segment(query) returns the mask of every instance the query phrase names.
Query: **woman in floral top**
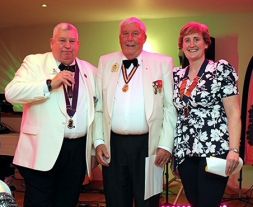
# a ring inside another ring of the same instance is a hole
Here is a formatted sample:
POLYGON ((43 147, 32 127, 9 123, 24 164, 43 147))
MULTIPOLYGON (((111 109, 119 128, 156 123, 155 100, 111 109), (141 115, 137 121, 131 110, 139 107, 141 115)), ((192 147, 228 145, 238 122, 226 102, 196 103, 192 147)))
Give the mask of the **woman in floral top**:
POLYGON ((179 40, 179 48, 183 51, 189 62, 189 66, 185 68, 174 68, 174 103, 178 111, 178 116, 174 149, 175 166, 178 171, 180 177, 188 200, 193 207, 219 207, 227 182, 228 178, 206 172, 206 157, 214 156, 227 159, 226 174, 229 176, 239 163, 239 148, 241 127, 240 114, 240 102, 238 92, 237 83, 238 77, 233 67, 225 60, 214 62, 206 59, 205 52, 211 42, 208 28, 206 25, 195 22, 190 22, 181 29, 179 40))

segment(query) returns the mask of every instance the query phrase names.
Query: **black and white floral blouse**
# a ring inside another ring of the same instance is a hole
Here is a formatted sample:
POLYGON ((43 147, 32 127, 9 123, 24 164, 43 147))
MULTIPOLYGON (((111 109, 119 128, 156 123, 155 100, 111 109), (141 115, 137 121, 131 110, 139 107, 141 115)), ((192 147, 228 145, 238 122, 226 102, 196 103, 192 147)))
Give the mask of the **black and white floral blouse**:
MULTIPOLYGON (((221 155, 227 153, 229 146, 229 137, 228 132, 227 119, 222 101, 223 98, 238 94, 238 90, 237 83, 238 77, 233 67, 226 61, 222 60, 215 62, 209 60, 207 65, 197 85, 193 90, 189 99, 188 98, 188 103, 180 97, 180 87, 185 74, 188 68, 174 68, 174 104, 178 111, 178 115, 174 145, 174 151, 175 167, 176 167, 183 162, 185 157, 204 157, 221 155), (188 104, 189 111, 188 116, 185 115, 183 110, 188 104)), ((187 75, 187 79, 186 90, 191 83, 187 75)))

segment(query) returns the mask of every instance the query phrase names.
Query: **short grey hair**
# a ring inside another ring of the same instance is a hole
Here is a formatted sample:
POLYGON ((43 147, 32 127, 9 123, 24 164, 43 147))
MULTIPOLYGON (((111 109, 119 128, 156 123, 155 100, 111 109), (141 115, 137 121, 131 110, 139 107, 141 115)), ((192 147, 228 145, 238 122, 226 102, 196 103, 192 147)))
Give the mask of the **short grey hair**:
POLYGON ((140 28, 145 34, 147 33, 147 29, 146 26, 143 21, 142 22, 139 18, 135 17, 132 17, 125 19, 120 22, 120 32, 121 30, 124 25, 128 25, 129 24, 134 23, 138 24, 140 28))
POLYGON ((75 30, 77 34, 78 39, 79 39, 79 35, 78 30, 73 24, 64 22, 62 23, 60 23, 55 26, 53 30, 53 39, 56 35, 56 33, 60 30, 70 30, 68 31, 72 30, 75 30))

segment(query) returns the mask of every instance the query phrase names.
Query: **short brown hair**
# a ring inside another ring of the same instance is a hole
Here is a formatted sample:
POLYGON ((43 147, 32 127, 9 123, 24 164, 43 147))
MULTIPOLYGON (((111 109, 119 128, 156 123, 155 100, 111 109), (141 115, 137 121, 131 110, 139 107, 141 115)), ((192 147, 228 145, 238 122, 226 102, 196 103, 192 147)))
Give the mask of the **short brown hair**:
POLYGON ((180 31, 180 35, 178 41, 179 50, 180 49, 182 49, 183 43, 183 38, 187 35, 195 33, 199 33, 202 34, 204 42, 208 45, 208 47, 210 46, 211 42, 211 40, 209 32, 208 26, 204 24, 196 22, 190 22, 185 25, 185 27, 184 25, 180 31))

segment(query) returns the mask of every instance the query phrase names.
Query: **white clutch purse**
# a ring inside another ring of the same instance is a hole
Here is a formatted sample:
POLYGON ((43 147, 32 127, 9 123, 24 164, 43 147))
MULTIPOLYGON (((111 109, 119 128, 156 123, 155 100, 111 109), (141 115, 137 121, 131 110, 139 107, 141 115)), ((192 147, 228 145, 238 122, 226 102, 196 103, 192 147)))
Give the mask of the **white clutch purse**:
MULTIPOLYGON (((226 159, 219 158, 213 157, 207 157, 206 159, 207 165, 205 169, 208 172, 222 176, 227 177, 226 172, 225 174, 226 164, 226 159)), ((233 172, 232 174, 234 174, 240 171, 243 165, 243 161, 240 157, 239 159, 239 163, 236 168, 233 172)))

